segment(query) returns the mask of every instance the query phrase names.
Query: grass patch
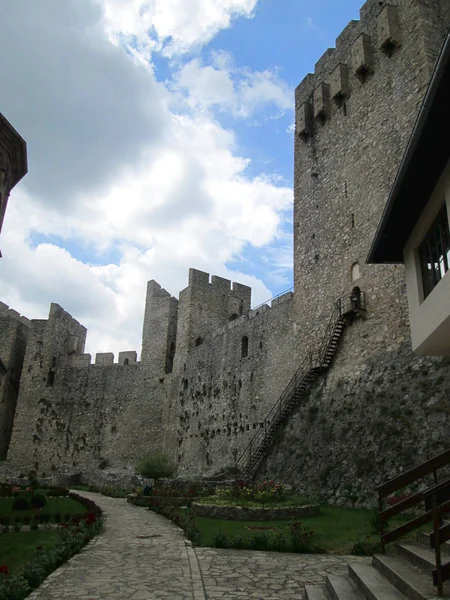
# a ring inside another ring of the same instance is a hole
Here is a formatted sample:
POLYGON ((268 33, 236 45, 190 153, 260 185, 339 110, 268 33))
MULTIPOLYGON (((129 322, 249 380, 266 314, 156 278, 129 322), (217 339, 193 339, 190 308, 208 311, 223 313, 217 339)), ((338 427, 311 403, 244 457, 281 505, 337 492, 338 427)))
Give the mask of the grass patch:
POLYGON ((56 545, 60 539, 56 530, 50 530, 42 531, 35 531, 0 534, 0 563, 8 566, 11 573, 18 570, 18 568, 24 565, 33 557, 36 552, 37 547, 41 547, 45 550, 48 550, 56 545))
POLYGON ((89 485, 83 485, 79 484, 81 485, 72 485, 68 486, 71 490, 82 491, 91 491, 91 486, 89 485))
MULTIPOLYGON (((322 507, 320 516, 287 520, 267 521, 231 521, 200 517, 195 518, 201 533, 201 546, 213 547, 218 532, 222 532, 228 539, 232 540, 237 537, 247 538, 251 537, 251 532, 246 527, 277 527, 289 540, 289 525, 294 521, 300 521, 305 528, 314 531, 314 539, 319 545, 324 547, 327 552, 341 555, 349 554, 355 543, 361 541, 377 541, 378 537, 372 535, 368 538, 370 530, 370 518, 373 513, 369 510, 363 509, 354 509, 338 507, 322 507)), ((409 517, 394 519, 389 523, 391 528, 400 523, 405 522, 409 517)), ((271 537, 275 537, 279 532, 267 530, 267 534, 271 537)), ((288 546, 287 551, 293 551, 288 546)))
POLYGON ((48 497, 45 505, 42 509, 19 510, 12 511, 12 506, 15 498, 0 498, 0 517, 17 517, 43 515, 53 515, 58 512, 62 515, 79 515, 87 512, 87 508, 72 498, 64 497, 48 497))

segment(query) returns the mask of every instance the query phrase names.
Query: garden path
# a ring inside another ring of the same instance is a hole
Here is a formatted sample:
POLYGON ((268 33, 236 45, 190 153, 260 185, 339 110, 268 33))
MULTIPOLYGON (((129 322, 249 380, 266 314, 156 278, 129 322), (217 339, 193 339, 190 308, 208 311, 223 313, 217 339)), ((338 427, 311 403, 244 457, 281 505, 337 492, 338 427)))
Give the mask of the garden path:
POLYGON ((305 596, 304 585, 323 582, 327 573, 341 574, 346 572, 346 558, 327 555, 300 555, 200 548, 193 549, 189 542, 185 542, 182 531, 164 517, 127 503, 122 499, 115 499, 87 492, 80 493, 92 499, 104 510, 107 517, 105 531, 85 547, 82 552, 51 574, 41 586, 29 596, 29 600, 236 600, 244 598, 260 600, 302 600, 305 596))

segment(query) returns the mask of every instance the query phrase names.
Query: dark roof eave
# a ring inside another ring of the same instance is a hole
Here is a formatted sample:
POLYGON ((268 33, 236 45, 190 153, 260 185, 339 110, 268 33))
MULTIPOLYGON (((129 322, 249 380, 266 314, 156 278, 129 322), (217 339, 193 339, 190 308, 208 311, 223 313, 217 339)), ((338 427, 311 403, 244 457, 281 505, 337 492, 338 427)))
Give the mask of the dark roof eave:
POLYGON ((448 142, 450 120, 448 114, 448 107, 450 103, 450 32, 449 32, 436 65, 435 70, 412 133, 369 252, 366 262, 370 264, 379 263, 403 263, 403 249, 439 178, 450 156, 450 148, 448 142))

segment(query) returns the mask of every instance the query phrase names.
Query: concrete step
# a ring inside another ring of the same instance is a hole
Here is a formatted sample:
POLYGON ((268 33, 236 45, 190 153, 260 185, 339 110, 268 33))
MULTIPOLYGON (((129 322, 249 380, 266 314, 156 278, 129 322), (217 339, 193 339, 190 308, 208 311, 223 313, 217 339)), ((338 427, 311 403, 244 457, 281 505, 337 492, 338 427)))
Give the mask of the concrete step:
MULTIPOLYGON (((417 540, 419 543, 424 544, 427 548, 431 548, 431 544, 430 539, 431 531, 418 531, 417 534, 417 540)), ((441 551, 443 554, 450 555, 450 541, 441 544, 441 551)), ((443 521, 443 525, 446 526, 450 525, 449 521, 443 521)))
POLYGON ((358 589, 366 600, 407 600, 407 597, 398 590, 379 572, 371 565, 363 563, 350 563, 348 566, 350 577, 356 585, 358 589))
POLYGON ((327 575, 325 584, 327 592, 332 600, 365 600, 361 593, 349 577, 345 577, 333 575, 327 575))
POLYGON ((397 551, 398 555, 404 558, 420 569, 429 573, 431 578, 431 573, 435 566, 435 555, 434 550, 429 549, 425 545, 412 541, 406 541, 404 542, 397 543, 397 551))
POLYGON ((326 593, 324 586, 310 586, 306 585, 305 588, 306 596, 306 600, 329 600, 329 596, 326 593))
POLYGON ((428 600, 435 597, 437 593, 436 589, 433 585, 431 573, 427 573, 406 561, 399 556, 391 555, 374 555, 372 561, 373 566, 395 586, 402 593, 411 600, 428 600))

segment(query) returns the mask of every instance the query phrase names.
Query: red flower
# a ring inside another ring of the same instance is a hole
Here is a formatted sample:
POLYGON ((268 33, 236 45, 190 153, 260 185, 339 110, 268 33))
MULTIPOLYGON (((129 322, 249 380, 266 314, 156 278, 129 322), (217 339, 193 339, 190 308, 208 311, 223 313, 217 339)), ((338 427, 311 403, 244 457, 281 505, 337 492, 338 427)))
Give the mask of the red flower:
POLYGON ((38 546, 37 548, 36 546, 36 550, 40 551, 44 549, 43 548, 42 546, 38 546))
POLYGON ((8 576, 9 570, 7 565, 0 565, 0 573, 2 573, 6 576, 7 574, 8 576))

